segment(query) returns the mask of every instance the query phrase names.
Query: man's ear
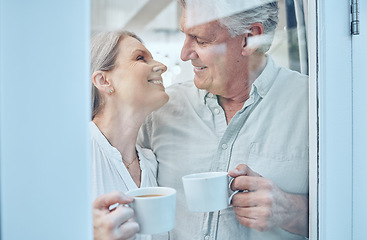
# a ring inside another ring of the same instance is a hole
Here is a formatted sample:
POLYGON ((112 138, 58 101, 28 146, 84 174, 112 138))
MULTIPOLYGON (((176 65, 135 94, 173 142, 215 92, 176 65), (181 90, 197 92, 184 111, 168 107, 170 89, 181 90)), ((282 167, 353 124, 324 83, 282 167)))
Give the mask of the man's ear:
POLYGON ((264 28, 262 24, 260 23, 254 23, 249 27, 250 32, 248 33, 243 34, 242 43, 242 55, 244 56, 248 56, 252 54, 261 46, 263 38, 264 32, 264 28))
POLYGON ((112 89, 110 80, 107 77, 106 72, 102 71, 97 71, 93 73, 92 76, 91 75, 93 85, 100 91, 102 92, 109 93, 111 89, 112 89))

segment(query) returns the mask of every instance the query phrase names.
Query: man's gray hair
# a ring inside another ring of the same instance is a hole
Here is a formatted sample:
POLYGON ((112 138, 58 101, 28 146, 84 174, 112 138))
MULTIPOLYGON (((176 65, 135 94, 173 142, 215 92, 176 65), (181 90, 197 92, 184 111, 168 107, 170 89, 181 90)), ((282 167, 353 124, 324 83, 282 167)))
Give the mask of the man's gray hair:
POLYGON ((218 20, 221 26, 227 29, 230 36, 235 37, 249 32, 249 27, 254 23, 261 23, 264 28, 264 34, 261 47, 256 50, 265 53, 270 48, 279 19, 278 18, 278 4, 277 0, 217 0, 213 1, 199 0, 178 0, 183 8, 187 8, 187 6, 198 7, 201 9, 206 9, 206 15, 209 11, 212 16, 207 18, 209 20, 218 20))

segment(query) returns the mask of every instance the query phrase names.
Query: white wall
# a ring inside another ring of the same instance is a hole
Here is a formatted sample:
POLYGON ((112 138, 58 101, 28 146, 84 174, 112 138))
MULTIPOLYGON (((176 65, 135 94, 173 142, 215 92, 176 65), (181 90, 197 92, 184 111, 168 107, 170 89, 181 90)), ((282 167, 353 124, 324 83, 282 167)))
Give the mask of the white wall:
POLYGON ((1 186, 1 240, 41 240, 92 239, 90 188, 90 170, 88 132, 87 124, 89 117, 89 0, 40 1, 0 0, 0 112, 1 186))

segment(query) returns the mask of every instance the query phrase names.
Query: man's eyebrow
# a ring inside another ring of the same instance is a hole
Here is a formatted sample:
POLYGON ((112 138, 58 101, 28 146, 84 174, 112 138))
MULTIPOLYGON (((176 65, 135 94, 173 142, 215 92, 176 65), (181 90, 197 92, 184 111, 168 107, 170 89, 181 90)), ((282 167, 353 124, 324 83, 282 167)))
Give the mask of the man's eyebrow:
POLYGON ((197 35, 193 34, 186 34, 192 38, 194 38, 194 39, 198 37, 197 35))
POLYGON ((181 27, 180 31, 186 35, 192 38, 197 39, 195 38, 200 38, 198 35, 190 33, 185 33, 183 29, 181 27))

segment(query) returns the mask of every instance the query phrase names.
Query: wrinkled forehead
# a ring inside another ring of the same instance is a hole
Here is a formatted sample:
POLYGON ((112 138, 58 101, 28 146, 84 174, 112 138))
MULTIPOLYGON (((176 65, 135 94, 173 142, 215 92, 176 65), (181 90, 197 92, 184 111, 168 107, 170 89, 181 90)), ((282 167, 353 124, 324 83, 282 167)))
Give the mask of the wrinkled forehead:
POLYGON ((138 50, 149 55, 150 53, 148 49, 137 39, 133 37, 129 36, 125 36, 120 40, 119 45, 119 55, 122 56, 128 56, 132 55, 138 50))
POLYGON ((191 27, 218 20, 232 15, 252 9, 270 2, 274 2, 274 0, 211 0, 185 0, 185 5, 183 13, 184 15, 186 26, 190 28, 191 27))

